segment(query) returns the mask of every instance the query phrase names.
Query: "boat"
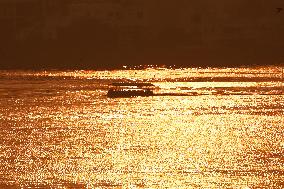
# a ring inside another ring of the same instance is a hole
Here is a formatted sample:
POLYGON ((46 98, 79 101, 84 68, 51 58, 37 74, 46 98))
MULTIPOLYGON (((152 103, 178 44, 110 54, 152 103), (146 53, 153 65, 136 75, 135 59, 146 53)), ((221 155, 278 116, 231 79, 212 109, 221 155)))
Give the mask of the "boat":
POLYGON ((108 91, 107 96, 111 98, 116 98, 131 97, 143 96, 142 97, 154 96, 153 89, 154 85, 150 83, 134 83, 136 82, 130 83, 126 83, 122 82, 124 83, 112 83, 111 87, 108 91))

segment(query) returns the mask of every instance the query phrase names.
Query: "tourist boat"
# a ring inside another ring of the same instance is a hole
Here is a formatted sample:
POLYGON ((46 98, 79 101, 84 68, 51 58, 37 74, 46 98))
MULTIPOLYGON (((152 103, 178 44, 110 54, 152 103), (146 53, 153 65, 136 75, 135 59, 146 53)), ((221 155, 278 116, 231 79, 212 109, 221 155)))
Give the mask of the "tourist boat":
POLYGON ((133 97, 140 96, 145 97, 150 96, 154 96, 153 89, 154 85, 150 83, 136 83, 132 82, 134 83, 112 83, 112 85, 107 94, 107 96, 113 98, 117 98, 122 97, 120 98, 127 97, 133 97))

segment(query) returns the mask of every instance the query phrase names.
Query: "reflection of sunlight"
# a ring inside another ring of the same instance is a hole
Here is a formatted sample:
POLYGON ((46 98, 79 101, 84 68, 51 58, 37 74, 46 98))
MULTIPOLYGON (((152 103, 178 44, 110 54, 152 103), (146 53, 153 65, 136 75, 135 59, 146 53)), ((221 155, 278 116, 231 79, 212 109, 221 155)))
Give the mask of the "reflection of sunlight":
MULTIPOLYGON (((163 81, 167 80, 176 81, 183 81, 188 78, 235 78, 233 77, 240 78, 276 78, 281 79, 282 75, 282 67, 276 67, 270 66, 272 67, 241 68, 222 68, 224 69, 216 68, 195 68, 173 69, 160 69, 150 68, 143 70, 125 70, 103 71, 82 70, 74 71, 64 71, 66 72, 58 71, 51 71, 35 72, 31 73, 27 72, 15 72, 14 74, 31 76, 29 75, 38 76, 50 77, 73 78, 80 78, 99 79, 114 80, 112 79, 139 81, 163 81)), ((0 72, 0 75, 4 75, 8 73, 5 72, 0 72)))
MULTIPOLYGON (((257 77, 250 73, 270 76, 268 72, 276 70, 260 68, 251 70, 245 69, 226 69, 132 70, 102 71, 53 72, 37 73, 50 76, 75 77, 71 79, 51 79, 32 88, 29 80, 11 86, 21 92, 12 93, 11 97, 0 98, 1 107, 0 111, 1 137, 2 141, 0 149, 1 157, 0 165, 8 181, 18 182, 23 186, 31 186, 35 182, 40 182, 54 187, 79 188, 159 188, 163 187, 168 188, 265 188, 269 182, 279 187, 284 176, 276 172, 283 172, 282 153, 284 149, 283 136, 283 95, 260 95, 256 93, 249 95, 235 95, 241 89, 240 93, 251 90, 277 87, 277 82, 166 82, 162 78, 209 77, 215 74, 221 76, 244 76, 257 77), (202 93, 221 90, 231 92, 227 95, 212 94, 210 95, 172 96, 159 96, 128 98, 107 98, 105 94, 108 88, 101 88, 115 79, 144 80, 150 80, 157 88, 155 92, 166 91, 182 92, 195 91, 202 93), (38 86, 45 91, 51 86, 54 91, 38 94, 38 86), (91 87, 89 81, 84 78, 91 78, 91 87), (21 84, 25 87, 28 89, 20 89, 21 84)), ((5 89, 11 87, 7 85, 5 89)))

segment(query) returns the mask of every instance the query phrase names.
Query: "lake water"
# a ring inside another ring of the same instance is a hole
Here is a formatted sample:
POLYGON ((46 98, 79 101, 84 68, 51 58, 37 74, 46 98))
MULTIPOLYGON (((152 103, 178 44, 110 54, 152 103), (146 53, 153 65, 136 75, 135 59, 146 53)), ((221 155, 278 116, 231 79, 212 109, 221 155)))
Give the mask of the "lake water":
POLYGON ((284 188, 284 101, 282 77, 282 67, 256 67, 250 68, 167 69, 161 68, 138 70, 93 71, 0 71, 0 188, 180 188, 284 188), (151 82, 156 86, 154 92, 161 96, 124 98, 106 98, 110 83, 130 81, 151 82), (178 96, 181 94, 188 94, 188 96, 178 96), (162 95, 170 93, 178 95, 162 95))

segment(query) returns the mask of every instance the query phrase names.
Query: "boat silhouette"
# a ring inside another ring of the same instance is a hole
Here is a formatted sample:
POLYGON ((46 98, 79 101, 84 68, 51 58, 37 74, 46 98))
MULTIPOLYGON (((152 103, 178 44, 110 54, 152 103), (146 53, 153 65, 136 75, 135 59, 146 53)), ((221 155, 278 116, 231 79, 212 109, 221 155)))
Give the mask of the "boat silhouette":
POLYGON ((132 83, 112 83, 111 88, 108 90, 107 97, 114 98, 134 97, 141 96, 143 97, 154 96, 153 90, 154 86, 153 84, 149 83, 138 83, 134 82, 132 83))

